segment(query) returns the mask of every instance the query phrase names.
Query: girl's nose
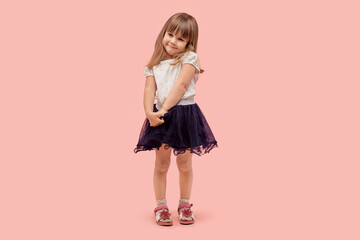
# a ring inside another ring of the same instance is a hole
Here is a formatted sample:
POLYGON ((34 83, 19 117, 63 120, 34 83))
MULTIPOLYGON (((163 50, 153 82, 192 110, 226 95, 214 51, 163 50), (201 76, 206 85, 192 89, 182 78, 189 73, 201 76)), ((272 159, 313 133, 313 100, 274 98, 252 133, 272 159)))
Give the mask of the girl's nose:
POLYGON ((176 41, 176 38, 174 37, 172 37, 170 41, 171 43, 175 45, 176 41))

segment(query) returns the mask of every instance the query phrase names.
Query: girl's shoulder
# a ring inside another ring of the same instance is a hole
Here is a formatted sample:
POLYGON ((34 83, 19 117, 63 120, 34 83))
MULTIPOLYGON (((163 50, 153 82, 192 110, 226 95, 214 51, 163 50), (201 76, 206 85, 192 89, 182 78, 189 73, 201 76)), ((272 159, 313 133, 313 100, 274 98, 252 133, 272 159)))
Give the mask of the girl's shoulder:
POLYGON ((193 65, 195 67, 196 71, 196 73, 199 73, 200 72, 200 68, 198 62, 198 58, 197 53, 196 53, 192 51, 190 51, 184 58, 182 62, 182 64, 188 63, 193 65))
POLYGON ((190 59, 197 58, 197 53, 193 51, 191 51, 185 56, 184 61, 186 59, 190 59))

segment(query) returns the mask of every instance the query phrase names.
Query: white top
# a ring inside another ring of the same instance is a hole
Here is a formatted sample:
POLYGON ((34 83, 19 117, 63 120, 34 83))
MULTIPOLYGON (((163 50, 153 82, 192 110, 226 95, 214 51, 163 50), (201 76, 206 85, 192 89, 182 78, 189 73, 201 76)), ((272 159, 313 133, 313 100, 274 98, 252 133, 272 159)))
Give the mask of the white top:
POLYGON ((195 52, 191 51, 180 63, 174 66, 169 64, 173 61, 173 59, 163 60, 151 70, 146 67, 144 71, 145 77, 150 76, 154 76, 156 83, 157 89, 155 98, 157 102, 157 108, 159 109, 166 99, 172 87, 177 79, 181 69, 182 65, 186 63, 192 64, 196 69, 195 74, 188 86, 185 93, 177 104, 178 105, 186 105, 194 103, 193 98, 196 94, 195 87, 195 83, 197 82, 200 69, 198 65, 197 56, 195 52))

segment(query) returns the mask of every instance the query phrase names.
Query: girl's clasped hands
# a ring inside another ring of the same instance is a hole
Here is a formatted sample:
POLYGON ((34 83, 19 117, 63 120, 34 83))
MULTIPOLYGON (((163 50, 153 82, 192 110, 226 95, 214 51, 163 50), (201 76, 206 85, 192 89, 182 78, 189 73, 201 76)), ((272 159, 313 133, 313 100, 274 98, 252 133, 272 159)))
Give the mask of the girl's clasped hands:
POLYGON ((151 112, 147 114, 146 115, 147 119, 149 120, 150 124, 151 127, 155 127, 160 125, 164 123, 164 119, 160 118, 162 117, 169 111, 167 111, 163 109, 158 110, 160 111, 155 112, 151 112))

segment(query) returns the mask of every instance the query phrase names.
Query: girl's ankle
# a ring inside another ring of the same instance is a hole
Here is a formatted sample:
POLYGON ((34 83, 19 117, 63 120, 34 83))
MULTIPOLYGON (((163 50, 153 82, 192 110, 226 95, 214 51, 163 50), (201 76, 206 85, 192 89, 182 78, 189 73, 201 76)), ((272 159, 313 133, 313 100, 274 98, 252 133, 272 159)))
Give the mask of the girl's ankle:
POLYGON ((156 200, 157 204, 157 207, 162 206, 167 206, 167 201, 165 197, 164 199, 160 200, 156 200))
POLYGON ((189 204, 190 202, 190 200, 188 199, 179 199, 179 205, 189 204))

